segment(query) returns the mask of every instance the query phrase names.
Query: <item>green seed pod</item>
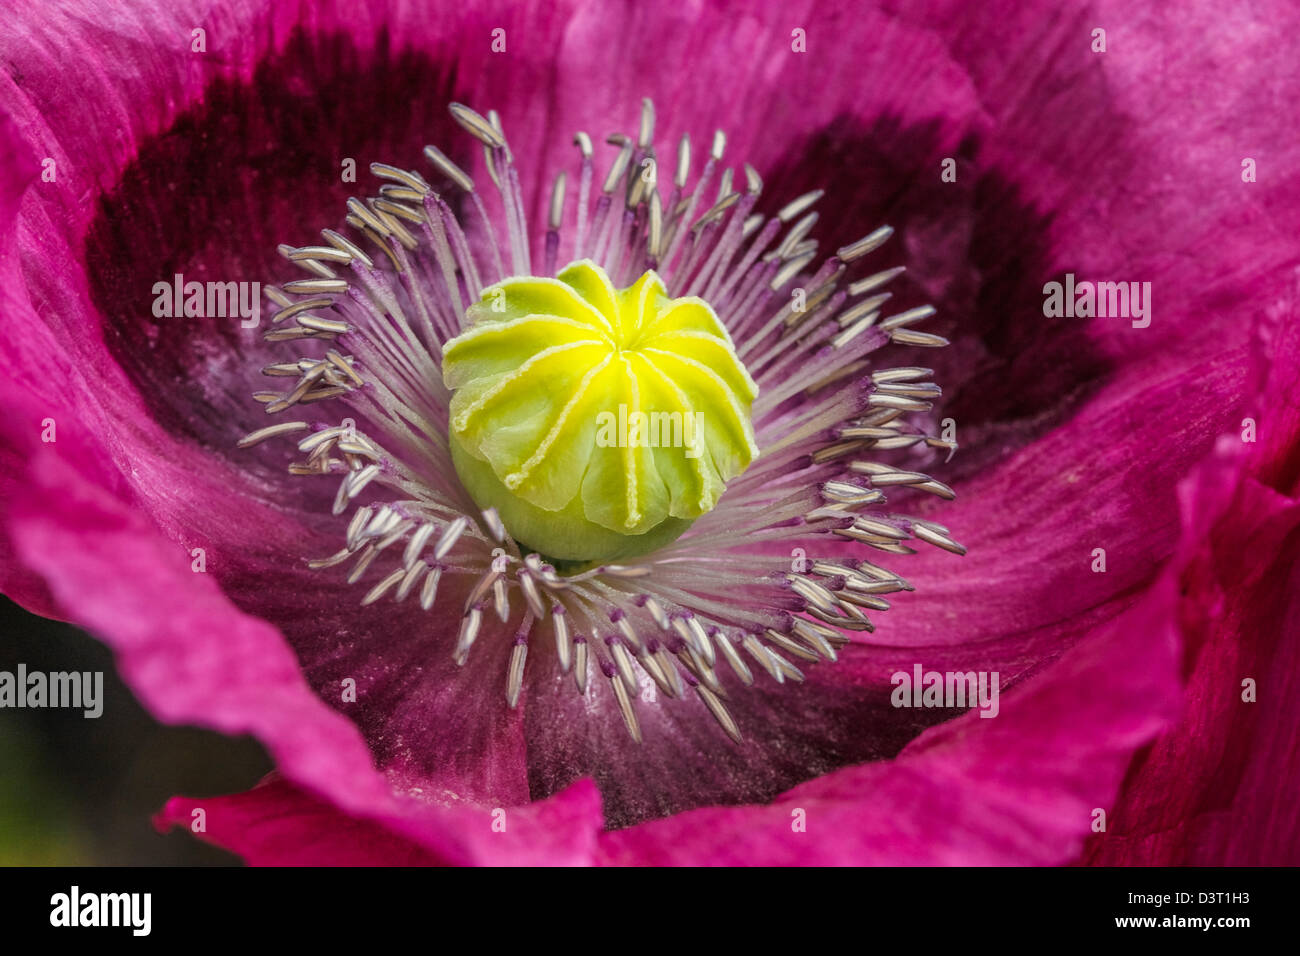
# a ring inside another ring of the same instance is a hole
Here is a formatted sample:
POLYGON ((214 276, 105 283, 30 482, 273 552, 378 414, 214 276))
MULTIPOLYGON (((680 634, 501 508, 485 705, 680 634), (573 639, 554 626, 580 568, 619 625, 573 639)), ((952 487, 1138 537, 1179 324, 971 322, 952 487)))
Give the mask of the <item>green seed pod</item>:
POLYGON ((491 286, 469 310, 471 328, 445 345, 443 381, 454 392, 449 413, 452 459, 462 482, 480 508, 495 507, 513 536, 528 547, 555 559, 595 563, 645 553, 670 541, 715 506, 728 481, 741 473, 758 453, 749 413, 758 390, 713 309, 699 297, 670 299, 659 276, 649 270, 627 289, 616 290, 605 271, 586 259, 563 268, 557 278, 516 277, 491 286))

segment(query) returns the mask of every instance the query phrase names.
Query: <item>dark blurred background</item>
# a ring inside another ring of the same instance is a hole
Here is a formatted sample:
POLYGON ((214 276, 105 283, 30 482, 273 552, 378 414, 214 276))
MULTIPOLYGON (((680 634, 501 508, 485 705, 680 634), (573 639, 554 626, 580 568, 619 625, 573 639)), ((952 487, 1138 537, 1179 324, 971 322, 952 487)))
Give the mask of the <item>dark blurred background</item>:
POLYGON ((249 738, 231 738, 194 728, 162 726, 150 717, 119 679, 110 649, 73 627, 31 615, 0 596, 0 671, 14 672, 20 662, 30 671, 103 671, 103 714, 95 720, 84 717, 81 709, 0 709, 0 865, 233 865, 239 862, 235 856, 202 843, 182 829, 159 835, 150 819, 172 795, 208 796, 248 789, 272 768, 262 747, 249 738))

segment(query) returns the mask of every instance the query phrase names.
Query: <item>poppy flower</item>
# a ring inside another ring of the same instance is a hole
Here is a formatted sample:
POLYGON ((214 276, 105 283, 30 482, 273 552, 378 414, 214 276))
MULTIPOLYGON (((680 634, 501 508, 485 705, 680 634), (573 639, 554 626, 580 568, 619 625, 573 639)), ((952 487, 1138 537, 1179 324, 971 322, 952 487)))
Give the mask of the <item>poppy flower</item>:
MULTIPOLYGON (((1278 172, 1292 159, 1276 129, 1297 83, 1288 53, 1194 2, 1166 15, 1051 3, 987 11, 960 4, 561 4, 542 12, 465 3, 429 11, 379 3, 333 9, 72 4, 6 23, 0 137, 12 175, 3 186, 3 590, 34 612, 74 621, 114 647, 124 679, 160 719, 257 736, 278 764, 276 775, 244 795, 173 799, 160 815, 257 863, 1067 863, 1086 852, 1159 863, 1174 842, 1132 834, 1195 820, 1191 808, 1155 806, 1154 790, 1212 774, 1210 756, 1151 742, 1177 722, 1225 720, 1223 643, 1261 621, 1187 594, 1187 581, 1222 590, 1242 476, 1283 471, 1295 418, 1275 412, 1295 355, 1260 330, 1293 294, 1295 204, 1278 172), (910 674, 984 675, 1006 696, 965 713, 898 692, 910 674), (1247 416, 1270 436, 1249 466, 1215 443, 1247 416), (1261 386, 1260 355, 1281 367, 1261 386)), ((1290 547, 1270 529, 1249 580, 1260 589, 1284 579, 1290 547)), ((1229 812, 1252 813, 1271 798, 1252 763, 1229 812)), ((1260 843, 1204 851, 1249 860, 1260 843)), ((1254 718, 1256 742, 1284 745, 1254 718)))

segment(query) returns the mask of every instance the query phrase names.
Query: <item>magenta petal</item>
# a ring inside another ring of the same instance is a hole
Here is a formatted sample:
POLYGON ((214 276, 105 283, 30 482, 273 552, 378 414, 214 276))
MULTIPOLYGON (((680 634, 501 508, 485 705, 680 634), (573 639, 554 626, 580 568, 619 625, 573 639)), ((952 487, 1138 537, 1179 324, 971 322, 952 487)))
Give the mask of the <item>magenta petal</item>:
POLYGON ((1293 865, 1300 863, 1300 831, 1293 797, 1300 789, 1300 755, 1294 715, 1300 688, 1300 423, 1294 397, 1300 382, 1300 336, 1295 299, 1277 304, 1261 327, 1261 373, 1268 381, 1255 400, 1257 441, 1243 446, 1239 435, 1224 436, 1219 457, 1206 465, 1184 495, 1183 512, 1220 515, 1212 532, 1194 544, 1184 573, 1181 618, 1187 647, 1188 705, 1184 718, 1135 763, 1116 810, 1113 826, 1087 848, 1086 861, 1106 865, 1293 865))
POLYGON ((173 798, 154 820, 157 827, 186 826, 201 837, 237 853, 252 865, 440 865, 473 863, 516 866, 568 866, 592 864, 600 825, 600 795, 590 781, 582 781, 547 800, 512 809, 437 808, 410 800, 382 817, 361 818, 313 796, 276 775, 246 793, 212 798, 173 798), (446 831, 456 832, 458 845, 448 844, 446 831), (197 819, 203 820, 204 831, 193 830, 197 819))
POLYGON ((34 457, 24 477, 24 494, 8 515, 19 558, 43 577, 70 620, 105 639, 114 648, 123 677, 163 721, 195 723, 232 734, 251 733, 261 737, 284 770, 314 787, 338 787, 339 798, 358 807, 382 793, 371 769, 370 757, 354 727, 310 692, 293 655, 275 628, 234 608, 209 575, 192 572, 190 554, 161 538, 138 512, 79 475, 61 454, 75 439, 65 419, 65 437, 34 457))
MULTIPOLYGON (((590 783, 579 784, 551 800, 509 812, 518 817, 513 837, 495 842, 488 809, 445 809, 396 794, 388 780, 373 768, 371 757, 355 727, 312 694, 293 655, 273 626, 235 610, 208 575, 191 572, 189 554, 159 538, 137 512, 78 476, 56 450, 60 443, 33 458, 25 479, 25 497, 12 511, 9 525, 21 558, 42 576, 75 623, 103 637, 115 650, 124 679, 163 721, 200 724, 231 734, 252 733, 267 745, 282 772, 308 791, 327 795, 333 812, 398 825, 430 854, 459 863, 585 859, 601 824, 598 794, 590 783), (132 569, 127 580, 113 572, 122 566, 132 569)), ((303 798, 293 806, 323 808, 319 798, 303 798)), ((358 823, 355 828, 367 833, 379 823, 358 823)), ((213 812, 214 824, 223 820, 220 803, 213 812)))
MULTIPOLYGON (((15 248, 14 225, 21 198, 37 169, 30 149, 18 134, 11 119, 0 113, 0 167, 14 172, 0 180, 0 316, 30 314, 18 265, 19 256, 15 248), (26 177, 19 171, 28 169, 26 177)), ((50 407, 28 401, 23 392, 19 391, 5 404, 7 421, 27 426, 26 440, 16 442, 0 441, 0 503, 14 500, 22 494, 22 475, 28 450, 39 441, 40 423, 49 413, 50 407)), ((47 617, 57 616, 54 600, 41 577, 17 559, 7 527, 0 519, 0 591, 30 610, 47 617)), ((58 354, 50 346, 51 337, 44 327, 34 326, 27 332, 35 354, 58 354)), ((11 381, 7 373, 2 381, 11 381)))
POLYGON ((1293 798, 1300 784, 1300 757, 1294 720, 1294 702, 1300 693, 1300 503, 1248 480, 1240 487, 1225 527, 1219 530, 1213 550, 1206 548, 1190 586, 1183 617, 1197 638, 1188 690, 1188 714, 1137 763, 1115 813, 1113 828, 1089 848, 1088 862, 1109 865, 1296 865, 1300 860, 1300 835, 1293 798), (1253 682, 1253 699, 1248 700, 1247 680, 1253 682), (1241 541, 1251 542, 1243 555, 1241 541))
POLYGON ((789 791, 767 806, 701 809, 605 835, 600 843, 606 862, 624 864, 896 865, 901 864, 955 865, 1060 864, 1074 858, 1090 830, 1095 808, 1108 808, 1133 750, 1154 737, 1177 713, 1179 694, 1174 578, 1166 574, 1141 603, 1084 641, 1034 681, 1007 695, 996 718, 981 718, 976 711, 926 732, 895 759, 841 770, 789 791), (800 809, 806 816, 806 833, 793 830, 800 809))
POLYGON ((268 780, 246 793, 202 799, 173 797, 155 817, 155 825, 161 832, 173 826, 189 827, 195 835, 239 855, 247 864, 269 866, 408 866, 445 864, 452 861, 440 856, 370 820, 342 813, 333 804, 313 797, 279 778, 268 780))

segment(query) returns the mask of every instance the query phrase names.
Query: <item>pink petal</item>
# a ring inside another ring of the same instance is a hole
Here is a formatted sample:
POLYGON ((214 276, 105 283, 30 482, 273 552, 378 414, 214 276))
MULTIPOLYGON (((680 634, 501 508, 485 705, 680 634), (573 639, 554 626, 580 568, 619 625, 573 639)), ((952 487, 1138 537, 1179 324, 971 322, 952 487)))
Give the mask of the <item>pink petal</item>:
POLYGON ((1108 865, 1294 865, 1300 861, 1300 833, 1292 797, 1300 783, 1300 762, 1293 703, 1300 691, 1300 599, 1300 543, 1294 531, 1300 524, 1300 504, 1248 480, 1241 486, 1227 519, 1201 554, 1190 594, 1184 600, 1183 616, 1194 639, 1187 714, 1181 722, 1136 763, 1107 833, 1088 848, 1087 862, 1108 865), (1246 702, 1246 680, 1253 681, 1257 701, 1246 702))
POLYGON ((515 809, 433 811, 426 805, 410 805, 386 815, 382 824, 344 812, 334 804, 313 797, 284 779, 273 776, 245 794, 211 798, 173 798, 155 820, 160 829, 175 825, 193 828, 201 818, 205 830, 195 834, 239 854, 251 865, 441 865, 479 862, 493 865, 544 866, 591 865, 600 821, 599 794, 590 782, 582 782, 548 800, 515 809), (444 834, 454 825, 461 847, 449 847, 444 834))
POLYGON ((1088 846, 1087 862, 1110 865, 1294 865, 1300 861, 1300 832, 1292 798, 1300 784, 1300 753, 1293 715, 1300 684, 1300 496, 1300 418, 1293 398, 1300 383, 1300 332, 1294 296, 1277 303, 1261 327, 1261 375, 1266 381, 1253 406, 1258 441, 1243 446, 1240 433, 1222 439, 1220 457, 1206 466, 1184 496, 1183 512, 1221 515, 1211 533, 1196 542, 1187 561, 1180 612, 1187 647, 1188 707, 1182 721, 1134 763, 1109 830, 1088 846))
POLYGON ((607 863, 645 865, 987 865, 1064 863, 1077 854, 1089 830, 1094 809, 1109 806, 1132 752, 1168 724, 1176 712, 1179 695, 1173 577, 1168 575, 1134 608, 1100 629, 1032 682, 1006 696, 997 717, 986 720, 975 711, 926 732, 894 759, 839 770, 785 793, 766 806, 701 809, 604 835, 601 844, 607 863), (802 809, 805 832, 793 828, 802 809))

